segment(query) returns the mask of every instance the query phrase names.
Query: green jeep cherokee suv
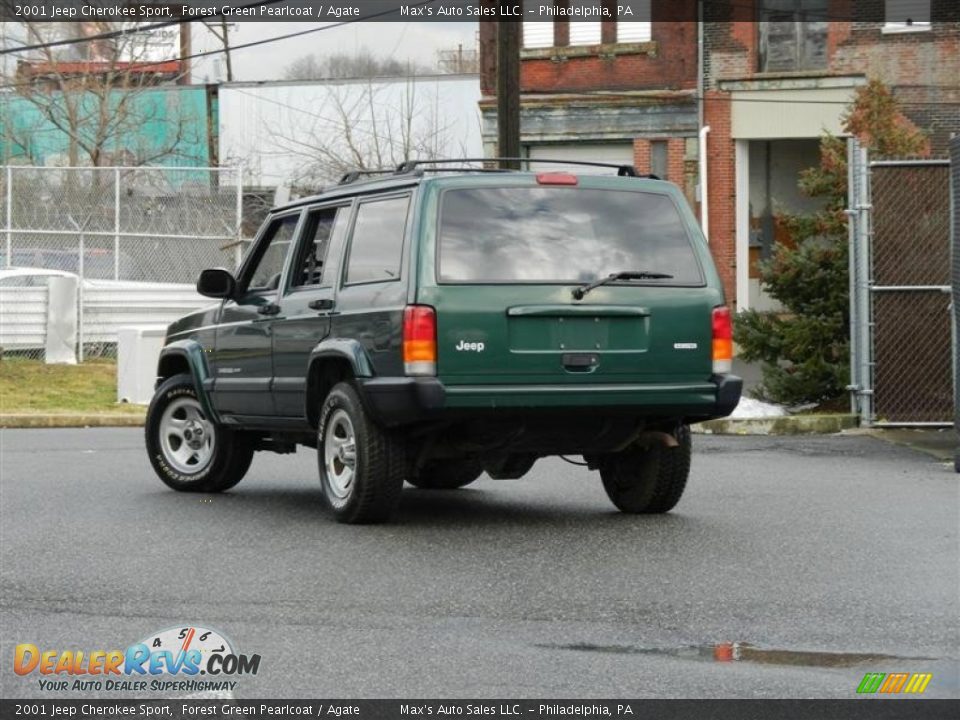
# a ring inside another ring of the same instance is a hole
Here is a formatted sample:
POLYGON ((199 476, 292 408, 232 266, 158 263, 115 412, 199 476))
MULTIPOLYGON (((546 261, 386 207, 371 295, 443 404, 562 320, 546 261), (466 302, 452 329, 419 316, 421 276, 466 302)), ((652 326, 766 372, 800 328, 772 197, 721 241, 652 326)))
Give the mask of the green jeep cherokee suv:
POLYGON ((404 480, 418 488, 455 489, 485 474, 495 479, 520 478, 545 455, 582 456, 618 509, 631 513, 663 513, 674 507, 685 488, 691 460, 690 423, 728 415, 739 402, 742 381, 731 374, 731 327, 721 285, 703 235, 677 187, 622 166, 607 176, 458 169, 441 163, 409 162, 391 173, 366 178, 355 172, 322 194, 280 206, 270 213, 235 276, 222 268, 202 272, 197 291, 219 301, 170 325, 159 362, 157 389, 147 416, 146 443, 152 465, 164 483, 179 491, 217 492, 233 487, 247 473, 254 451, 293 452, 298 444, 316 447, 323 497, 336 519, 346 522, 384 521, 394 512, 404 480))

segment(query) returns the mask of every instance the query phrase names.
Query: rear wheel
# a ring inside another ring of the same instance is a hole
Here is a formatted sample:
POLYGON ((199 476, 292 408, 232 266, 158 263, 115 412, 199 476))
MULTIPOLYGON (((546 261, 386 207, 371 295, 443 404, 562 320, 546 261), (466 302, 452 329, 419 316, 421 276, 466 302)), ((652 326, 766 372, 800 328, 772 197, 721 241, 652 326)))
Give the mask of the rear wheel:
POLYGON ((220 492, 233 487, 244 477, 252 461, 254 451, 242 436, 214 423, 206 414, 199 400, 190 375, 182 374, 167 379, 157 390, 148 409, 145 427, 146 444, 150 461, 155 471, 162 481, 174 490, 190 492, 220 492))
POLYGON ((416 477, 407 478, 407 482, 420 489, 457 489, 465 486, 477 480, 483 474, 483 468, 479 460, 463 459, 459 460, 437 460, 426 463, 419 471, 416 477))
POLYGON ((319 472, 325 500, 336 520, 346 523, 370 523, 388 520, 397 506, 402 488, 405 465, 403 446, 399 439, 376 424, 365 411, 355 389, 348 383, 342 382, 335 385, 325 399, 320 415, 318 445, 319 472))
POLYGON ((678 446, 668 447, 659 444, 647 448, 635 447, 603 458, 599 465, 603 486, 609 498, 621 512, 636 514, 652 514, 668 512, 678 503, 684 491, 690 470, 692 446, 691 433, 688 425, 681 425, 675 434, 678 446))

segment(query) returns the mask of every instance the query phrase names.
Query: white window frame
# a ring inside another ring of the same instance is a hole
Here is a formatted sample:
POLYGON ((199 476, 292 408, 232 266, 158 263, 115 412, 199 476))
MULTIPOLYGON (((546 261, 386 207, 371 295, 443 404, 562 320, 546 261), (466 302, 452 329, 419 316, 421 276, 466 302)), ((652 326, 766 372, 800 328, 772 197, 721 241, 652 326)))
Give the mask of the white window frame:
MULTIPOLYGON (((554 21, 523 21, 522 26, 522 47, 525 49, 533 49, 550 48, 555 46, 554 21)), ((554 0, 545 0, 542 4, 546 6, 554 6, 554 0)))
POLYGON ((650 42, 652 39, 652 26, 651 22, 621 21, 617 21, 617 43, 637 43, 650 42), (630 32, 623 32, 628 29, 630 32))
POLYGON ((931 31, 931 0, 885 0, 884 4, 885 18, 885 23, 882 29, 882 33, 887 34, 921 32, 931 31), (901 14, 898 6, 903 7, 907 6, 921 8, 920 15, 926 18, 925 20, 915 20, 908 24, 905 20, 889 20, 891 14, 901 14))
POLYGON ((652 41, 651 0, 633 0, 630 4, 635 14, 631 20, 618 20, 616 24, 616 42, 621 43, 640 43, 652 41))
MULTIPOLYGON (((602 43, 602 21, 587 21, 571 14, 569 24, 568 46, 575 47, 598 45, 602 43)), ((600 7, 600 0, 570 0, 570 10, 579 5, 600 7)))

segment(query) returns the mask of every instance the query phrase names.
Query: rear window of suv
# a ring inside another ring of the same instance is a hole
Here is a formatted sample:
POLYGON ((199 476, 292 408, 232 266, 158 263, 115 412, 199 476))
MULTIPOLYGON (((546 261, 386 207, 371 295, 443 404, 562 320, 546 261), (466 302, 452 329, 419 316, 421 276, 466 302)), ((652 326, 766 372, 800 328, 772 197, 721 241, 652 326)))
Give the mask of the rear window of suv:
POLYGON ((643 271, 670 274, 671 279, 643 280, 642 284, 703 286, 702 272, 679 211, 670 195, 655 193, 571 188, 527 187, 497 188, 448 189, 442 196, 439 247, 439 281, 449 283, 587 283, 619 271, 643 271))

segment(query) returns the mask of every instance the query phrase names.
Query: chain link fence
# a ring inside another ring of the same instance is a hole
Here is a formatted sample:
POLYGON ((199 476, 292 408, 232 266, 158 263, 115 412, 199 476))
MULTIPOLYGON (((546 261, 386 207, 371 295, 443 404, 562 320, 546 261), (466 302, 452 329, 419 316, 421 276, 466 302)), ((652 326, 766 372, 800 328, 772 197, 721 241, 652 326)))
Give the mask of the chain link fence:
POLYGON ((953 423, 954 411, 950 281, 950 160, 868 160, 865 152, 854 146, 850 156, 852 384, 856 407, 865 425, 941 426, 953 423))
POLYGON ((242 248, 242 173, 236 168, 161 167, 69 168, 6 166, 0 172, 0 217, 5 231, 0 253, 0 340, 5 352, 43 358, 43 343, 37 343, 42 318, 51 316, 43 273, 25 274, 17 269, 41 269, 51 274, 78 276, 76 341, 79 357, 114 352, 118 327, 134 324, 163 325, 202 303, 193 286, 200 270, 213 266, 236 267, 242 248))
MULTIPOLYGON (((953 349, 952 354, 954 381, 954 426, 960 441, 960 357, 960 286, 960 135, 952 139, 950 143, 951 169, 951 230, 952 276, 953 292, 952 296, 953 328, 952 337, 953 349)), ((955 470, 960 473, 960 442, 955 452, 955 470)))

